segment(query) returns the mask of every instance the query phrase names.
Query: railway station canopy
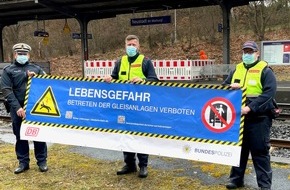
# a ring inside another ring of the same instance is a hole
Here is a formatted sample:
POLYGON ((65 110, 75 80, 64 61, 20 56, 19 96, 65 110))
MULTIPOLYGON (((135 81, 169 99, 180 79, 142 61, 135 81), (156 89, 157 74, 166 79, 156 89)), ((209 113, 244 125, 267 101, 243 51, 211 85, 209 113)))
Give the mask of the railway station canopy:
POLYGON ((0 24, 5 26, 15 24, 20 21, 35 20, 36 18, 39 20, 47 20, 56 19, 73 18, 91 20, 115 17, 116 15, 123 14, 143 12, 186 8, 193 7, 198 7, 216 5, 222 5, 232 7, 240 6, 248 4, 250 0, 0 0, 0 24))
MULTIPOLYGON (((145 12, 152 12, 166 10, 190 8, 191 7, 202 7, 218 5, 222 8, 223 16, 223 24, 224 28, 223 33, 224 42, 223 46, 224 50, 224 62, 229 64, 229 16, 230 8, 249 4, 250 1, 256 1, 254 0, 0 0, 0 61, 3 61, 3 43, 2 32, 4 27, 7 26, 16 24, 21 21, 42 20, 48 20, 74 18, 77 19, 80 25, 81 34, 87 34, 87 26, 89 21, 93 20, 116 17, 116 15, 145 12)), ((82 35, 81 39, 82 53, 82 60, 88 60, 88 46, 87 35, 82 35)))

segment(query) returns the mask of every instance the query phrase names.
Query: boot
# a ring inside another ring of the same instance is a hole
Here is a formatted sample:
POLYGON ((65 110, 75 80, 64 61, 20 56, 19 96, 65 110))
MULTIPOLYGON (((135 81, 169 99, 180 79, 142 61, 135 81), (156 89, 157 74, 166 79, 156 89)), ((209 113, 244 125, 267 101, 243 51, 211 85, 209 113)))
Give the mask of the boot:
POLYGON ((231 182, 227 184, 226 187, 228 189, 237 189, 241 187, 244 187, 244 185, 245 184, 241 183, 238 184, 234 183, 231 182))
POLYGON ((24 172, 29 169, 29 166, 25 166, 24 164, 19 164, 19 166, 15 169, 14 174, 19 174, 23 172, 24 172))
POLYGON ((121 170, 117 171, 117 175, 122 175, 131 173, 136 172, 137 172, 137 167, 135 166, 129 167, 131 166, 125 165, 121 170))
POLYGON ((148 172, 147 167, 144 166, 140 168, 139 175, 137 175, 141 178, 146 178, 148 176, 148 172))

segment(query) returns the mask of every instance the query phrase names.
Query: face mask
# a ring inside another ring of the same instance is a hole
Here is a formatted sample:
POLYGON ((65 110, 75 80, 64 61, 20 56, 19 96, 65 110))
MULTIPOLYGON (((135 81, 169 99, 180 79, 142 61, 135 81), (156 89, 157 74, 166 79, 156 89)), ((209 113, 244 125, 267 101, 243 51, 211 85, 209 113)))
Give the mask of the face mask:
POLYGON ((253 54, 243 54, 242 58, 243 62, 247 65, 254 63, 256 61, 254 52, 253 54))
POLYGON ((26 55, 18 55, 16 59, 17 62, 21 64, 25 64, 28 60, 28 56, 26 55))
POLYGON ((127 46, 126 48, 126 52, 129 57, 132 57, 136 55, 137 53, 137 48, 133 46, 127 46))

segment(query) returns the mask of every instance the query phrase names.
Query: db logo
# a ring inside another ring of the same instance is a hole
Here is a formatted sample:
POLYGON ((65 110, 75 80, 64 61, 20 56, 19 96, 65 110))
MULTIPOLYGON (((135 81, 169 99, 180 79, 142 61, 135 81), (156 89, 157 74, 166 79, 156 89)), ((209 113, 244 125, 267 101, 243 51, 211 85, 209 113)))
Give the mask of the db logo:
POLYGON ((25 136, 35 136, 35 138, 38 134, 39 130, 39 128, 33 127, 29 127, 26 129, 25 136))

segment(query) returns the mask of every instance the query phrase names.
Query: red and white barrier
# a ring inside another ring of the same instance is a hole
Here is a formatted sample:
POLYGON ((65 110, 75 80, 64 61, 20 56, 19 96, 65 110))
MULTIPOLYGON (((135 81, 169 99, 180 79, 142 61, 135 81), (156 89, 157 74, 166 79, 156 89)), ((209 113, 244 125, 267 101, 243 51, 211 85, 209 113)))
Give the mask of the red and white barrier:
POLYGON ((88 78, 102 78, 105 76, 111 75, 112 72, 115 64, 115 61, 113 60, 92 60, 94 61, 87 60, 89 61, 85 61, 84 66, 84 76, 88 78))
MULTIPOLYGON (((160 80, 183 80, 187 81, 189 80, 207 78, 212 77, 209 75, 202 75, 201 70, 206 66, 214 64, 214 60, 154 60, 153 63, 157 75, 160 80)), ((115 60, 93 60, 91 61, 89 60, 84 62, 84 76, 90 78, 103 78, 104 76, 111 75, 115 64, 115 60)))
POLYGON ((191 61, 189 60, 156 60, 153 62, 155 69, 156 73, 159 79, 162 80, 191 80, 191 61))
POLYGON ((214 60, 192 60, 192 79, 203 79, 212 77, 209 75, 202 75, 201 72, 204 67, 210 65, 214 64, 214 60))

